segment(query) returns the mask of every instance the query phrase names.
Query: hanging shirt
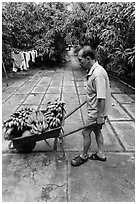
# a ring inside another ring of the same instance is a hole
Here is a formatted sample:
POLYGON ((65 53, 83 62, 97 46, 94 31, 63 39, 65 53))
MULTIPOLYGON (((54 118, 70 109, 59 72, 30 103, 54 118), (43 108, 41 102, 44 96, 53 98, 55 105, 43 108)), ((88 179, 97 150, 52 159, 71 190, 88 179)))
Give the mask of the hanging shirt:
POLYGON ((21 60, 20 69, 23 70, 25 65, 25 61, 23 52, 20 52, 20 56, 21 60))
POLYGON ((11 53, 11 57, 14 61, 15 65, 15 67, 20 68, 22 61, 22 57, 20 51, 17 55, 14 51, 12 52, 11 53))
POLYGON ((17 70, 21 68, 22 61, 22 57, 20 52, 16 53, 13 51, 11 53, 11 57, 13 60, 13 72, 17 72, 17 70))
POLYGON ((33 49, 31 52, 32 57, 32 61, 35 62, 35 51, 33 49))
POLYGON ((13 60, 13 72, 17 72, 18 67, 16 67, 15 62, 15 55, 14 57, 15 54, 13 50, 11 53, 11 57, 13 60))
POLYGON ((25 53, 21 52, 21 56, 22 60, 21 67, 20 65, 21 70, 27 70, 26 64, 24 56, 24 54, 25 53))
POLYGON ((32 60, 32 51, 29 51, 30 59, 31 62, 32 60))
POLYGON ((39 56, 38 55, 37 50, 35 50, 35 57, 39 56))
POLYGON ((25 66, 27 71, 27 66, 26 59, 26 55, 24 51, 23 53, 25 61, 25 66))
POLYGON ((13 72, 17 72, 18 68, 13 61, 13 72))
POLYGON ((29 67, 30 55, 30 53, 29 52, 25 52, 26 60, 26 65, 28 69, 29 67))

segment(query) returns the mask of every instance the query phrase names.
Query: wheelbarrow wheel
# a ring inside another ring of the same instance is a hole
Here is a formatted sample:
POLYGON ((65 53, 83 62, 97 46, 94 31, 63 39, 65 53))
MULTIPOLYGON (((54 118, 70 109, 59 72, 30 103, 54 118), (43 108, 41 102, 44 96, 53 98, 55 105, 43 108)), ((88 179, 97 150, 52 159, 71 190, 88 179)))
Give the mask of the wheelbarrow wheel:
POLYGON ((16 150, 21 153, 28 153, 32 152, 32 151, 34 148, 36 144, 36 142, 31 142, 33 141, 26 143, 22 144, 21 142, 14 140, 13 141, 13 145, 16 150))

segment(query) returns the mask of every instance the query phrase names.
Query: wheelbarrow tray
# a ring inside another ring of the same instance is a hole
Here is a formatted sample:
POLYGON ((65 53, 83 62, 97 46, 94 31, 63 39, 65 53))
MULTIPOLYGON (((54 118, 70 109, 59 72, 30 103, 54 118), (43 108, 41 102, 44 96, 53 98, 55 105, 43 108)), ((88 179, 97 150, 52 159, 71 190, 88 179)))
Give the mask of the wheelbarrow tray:
MULTIPOLYGON (((13 143, 13 150, 14 148, 16 149, 20 152, 31 152, 34 148, 36 144, 37 141, 45 140, 46 142, 46 139, 51 138, 55 138, 55 141, 58 137, 59 138, 62 128, 62 127, 64 124, 64 120, 74 113, 77 110, 86 103, 86 101, 84 102, 78 107, 72 111, 67 116, 63 118, 61 125, 57 128, 51 129, 44 132, 40 134, 34 134, 30 136, 20 137, 18 137, 12 138, 9 146, 9 149, 12 149, 10 146, 12 142, 13 143)), ((62 138, 75 132, 80 131, 78 130, 83 129, 83 127, 61 136, 63 137, 62 138)), ((43 113, 46 113, 44 112, 46 111, 42 110, 43 113)))
MULTIPOLYGON (((13 141, 18 141, 22 143, 35 142, 43 140, 50 138, 55 138, 59 137, 60 132, 62 128, 62 124, 64 120, 63 118, 61 125, 59 127, 52 129, 47 130, 44 132, 40 134, 33 134, 30 136, 21 137, 17 137, 10 139, 13 141)), ((41 110, 41 111, 43 114, 46 113, 46 110, 41 110)))
MULTIPOLYGON (((13 141, 18 141, 23 143, 27 143, 33 141, 31 142, 36 142, 41 140, 45 140, 49 138, 58 138, 60 134, 60 132, 64 123, 64 120, 71 115, 82 106, 87 102, 85 100, 83 103, 72 111, 65 117, 63 119, 60 127, 52 129, 46 131, 41 134, 34 134, 30 136, 22 137, 17 137, 10 139, 13 141)), ((44 110, 42 110, 40 111, 44 114, 46 111, 44 110)))
POLYGON ((52 129, 46 131, 41 134, 34 134, 30 136, 22 137, 20 137, 12 138, 12 141, 17 141, 23 144, 23 143, 36 142, 42 140, 44 140, 50 138, 58 138, 60 134, 60 132, 62 128, 61 125, 60 127, 52 129))

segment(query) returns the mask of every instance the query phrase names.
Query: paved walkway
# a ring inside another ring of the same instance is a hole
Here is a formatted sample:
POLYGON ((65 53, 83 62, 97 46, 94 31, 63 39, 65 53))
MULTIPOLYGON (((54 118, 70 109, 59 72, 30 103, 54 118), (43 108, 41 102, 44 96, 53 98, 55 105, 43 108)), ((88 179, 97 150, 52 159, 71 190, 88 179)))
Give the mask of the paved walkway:
MULTIPOLYGON (((3 153, 3 201, 14 202, 42 202, 46 201, 53 202, 84 202, 130 202, 134 201, 135 194, 134 190, 134 163, 135 141, 135 98, 134 91, 115 80, 110 78, 111 84, 113 111, 103 129, 103 133, 105 146, 105 151, 109 160, 105 163, 89 161, 80 167, 75 168, 70 166, 70 160, 81 151, 83 139, 80 131, 64 138, 64 145, 66 156, 63 160, 59 160, 56 155, 44 141, 38 142, 32 154, 19 154, 15 151, 11 152, 8 149, 8 142, 3 139, 3 143, 2 147, 3 153)), ((75 108, 85 100, 85 88, 86 84, 85 75, 78 65, 76 58, 70 53, 70 59, 65 66, 44 70, 34 71, 33 75, 20 78, 20 79, 10 83, 6 89, 3 82, 2 103, 2 119, 5 120, 16 110, 25 106, 37 109, 44 109, 46 103, 59 97, 66 103, 66 110, 68 113, 75 108)), ((82 126, 85 122, 86 110, 86 105, 85 105, 66 120, 64 128, 65 133, 82 126)), ((91 151, 95 151, 97 147, 93 135, 92 140, 91 151)), ((48 142, 53 146, 54 140, 49 138, 48 142)), ((58 154, 61 154, 60 148, 58 146, 58 154)))

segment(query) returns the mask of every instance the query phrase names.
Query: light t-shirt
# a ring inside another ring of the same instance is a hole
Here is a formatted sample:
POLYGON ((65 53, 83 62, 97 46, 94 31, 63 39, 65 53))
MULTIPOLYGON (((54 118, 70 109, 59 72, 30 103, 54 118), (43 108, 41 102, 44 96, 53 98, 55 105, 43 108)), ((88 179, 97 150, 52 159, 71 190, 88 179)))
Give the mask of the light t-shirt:
POLYGON ((96 62, 92 67, 89 72, 87 76, 88 80, 87 81, 87 101, 88 117, 96 119, 98 116, 98 110, 99 112, 98 103, 98 99, 105 99, 105 107, 104 111, 102 115, 106 116, 110 114, 111 112, 111 96, 109 80, 108 75, 104 68, 97 63, 99 62, 96 62))

